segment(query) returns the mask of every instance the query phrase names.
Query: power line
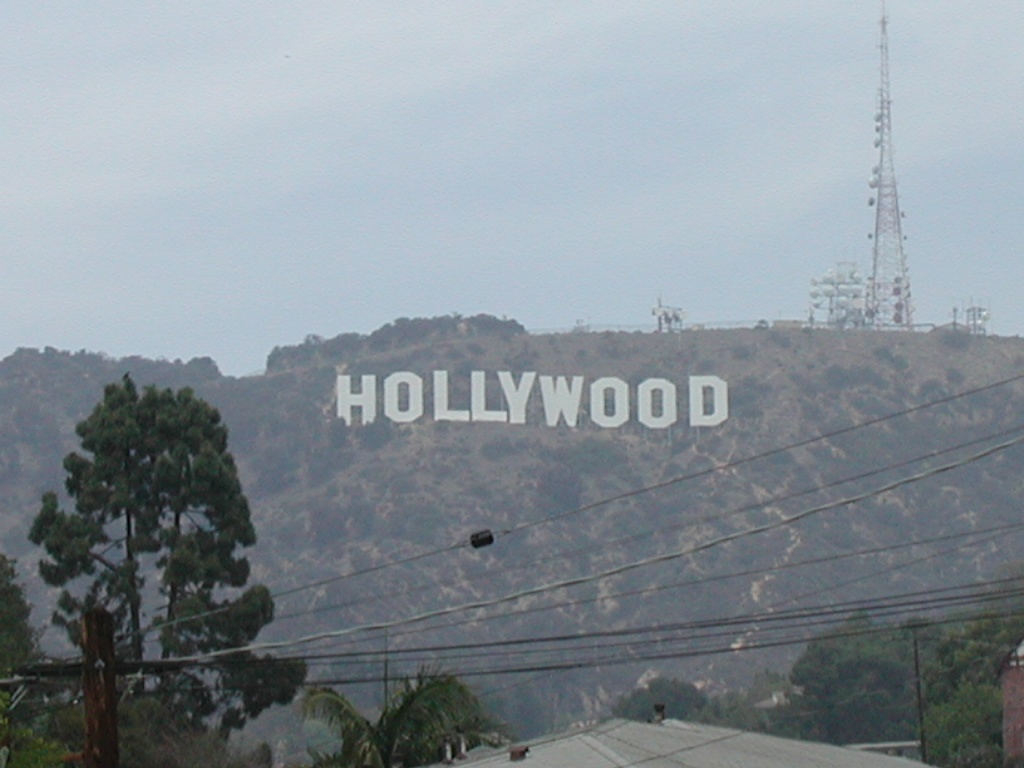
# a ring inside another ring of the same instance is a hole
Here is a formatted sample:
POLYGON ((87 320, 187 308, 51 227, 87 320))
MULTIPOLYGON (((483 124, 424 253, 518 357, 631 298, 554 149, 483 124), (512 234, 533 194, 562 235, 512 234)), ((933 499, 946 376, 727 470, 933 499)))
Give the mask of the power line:
MULTIPOLYGON (((286 647, 373 629, 380 629, 421 622, 439 616, 513 601, 527 596, 597 580, 655 563, 680 557, 745 536, 752 535, 795 522, 809 515, 862 500, 906 484, 971 462, 1019 443, 1018 439, 1010 441, 957 462, 897 481, 870 492, 816 507, 794 516, 778 520, 774 523, 728 535, 688 550, 668 553, 621 566, 599 573, 532 588, 488 601, 482 601, 425 612, 407 619, 373 624, 272 643, 262 643, 214 652, 211 656, 222 656, 249 650, 286 647)), ((914 406, 758 454, 608 498, 540 520, 521 524, 502 532, 508 534, 600 506, 744 464, 880 423, 1024 379, 1024 373, 1012 377, 914 406)), ((436 550, 419 553, 392 563, 382 563, 365 570, 343 574, 296 587, 280 594, 292 594, 316 586, 424 558, 464 546, 457 544, 436 550)), ((173 620, 160 626, 191 620, 226 611, 230 607, 223 607, 203 613, 173 620)), ((156 628, 152 626, 142 632, 147 633, 156 628)), ((204 658, 211 655, 200 655, 193 658, 204 658)))
MULTIPOLYGON (((410 649, 393 651, 393 655, 408 658, 413 654, 445 650, 478 649, 548 644, 559 641, 590 641, 593 646, 590 650, 607 652, 616 647, 628 650, 629 655, 620 660, 615 656, 589 660, 587 664, 560 665, 564 669, 660 658, 672 658, 722 652, 721 648, 693 648, 693 643, 698 640, 706 641, 718 637, 732 638, 729 648, 736 651, 736 631, 724 631, 726 627, 761 623, 756 629, 761 636, 768 634, 771 625, 783 624, 778 629, 789 632, 796 628, 820 628, 844 619, 849 612, 870 611, 876 618, 902 614, 909 610, 934 609, 1021 596, 1020 578, 1011 577, 984 585, 968 585, 920 591, 897 596, 779 612, 770 609, 762 614, 691 622, 560 636, 410 649), (658 632, 707 629, 715 630, 669 639, 658 637, 597 645, 592 642, 598 638, 621 638, 658 632), (669 643, 688 643, 687 652, 677 650, 638 654, 632 649, 653 646, 663 649, 669 643), (999 583, 1014 587, 996 592, 991 588, 999 583)), ((263 663, 311 662, 333 657, 357 657, 358 653, 278 657, 254 662, 263 663)), ((551 663, 526 667, 459 671, 462 676, 511 673, 519 671, 553 670, 551 663)), ((133 664, 128 666, 150 669, 150 673, 180 669, 185 666, 173 660, 162 662, 133 664)), ((795 639, 745 642, 743 648, 769 647, 807 640, 804 631, 795 639)), ((557 652, 557 648, 540 648, 526 651, 517 651, 518 655, 557 652)), ((449 660, 492 655, 474 653, 449 656, 449 660)), ((254 663, 225 658, 222 663, 254 663)), ((950 619, 940 621, 932 619, 931 624, 948 623, 950 619)), ((345 682, 362 682, 361 678, 349 678, 345 682)), ((49 674, 60 673, 50 668, 49 674)), ((199 662, 193 666, 206 666, 199 662)))
MULTIPOLYGON (((627 656, 613 655, 590 659, 576 657, 571 660, 497 667, 490 665, 484 669, 456 669, 450 671, 460 677, 480 677, 515 674, 542 673, 628 664, 647 661, 688 658, 754 651, 803 644, 813 639, 841 639, 875 633, 891 632, 900 628, 889 625, 870 625, 862 627, 851 627, 822 635, 820 627, 848 623, 848 617, 838 617, 835 621, 810 624, 805 628, 819 629, 814 633, 803 632, 795 636, 772 639, 752 640, 740 645, 733 642, 721 643, 704 647, 634 653, 627 656)), ((313 686, 374 683, 380 681, 377 676, 322 679, 306 682, 313 686)), ((975 614, 933 618, 927 622, 931 626, 957 624, 974 619, 984 618, 988 613, 983 611, 975 614)), ((1018 617, 1024 615, 1024 611, 1000 614, 1018 617)), ((1012 592, 1013 596, 1021 596, 1020 590, 1012 592)), ((692 638, 685 638, 679 642, 692 642, 692 638)))
POLYGON ((856 503, 912 483, 941 474, 977 461, 1024 442, 1024 437, 1016 437, 972 454, 956 461, 925 470, 910 476, 898 479, 866 492, 821 504, 790 516, 761 525, 728 534, 684 549, 658 555, 607 569, 597 573, 566 579, 517 591, 503 596, 425 611, 407 618, 373 623, 336 630, 311 634, 290 640, 256 643, 239 648, 227 649, 177 658, 178 662, 201 661, 222 657, 241 652, 269 650, 307 644, 373 630, 390 629, 464 611, 495 606, 550 591, 579 585, 618 575, 647 566, 675 559, 740 539, 790 525, 822 512, 856 503))
POLYGON ((534 521, 518 524, 501 532, 509 534, 584 512, 619 501, 674 485, 679 483, 731 469, 772 456, 846 434, 914 413, 919 411, 1013 383, 1024 379, 1024 374, 1019 374, 996 382, 923 403, 812 437, 793 443, 702 470, 673 478, 651 485, 602 499, 583 506, 534 521))
MULTIPOLYGON (((572 661, 535 662, 529 665, 460 669, 455 672, 462 677, 544 672, 621 664, 661 659, 690 657, 777 647, 802 643, 810 639, 807 630, 848 623, 850 614, 870 612, 874 619, 906 615, 908 611, 932 610, 1021 597, 1024 593, 1020 577, 1010 577, 987 584, 959 586, 913 592, 872 600, 860 600, 781 613, 754 614, 746 617, 723 618, 589 633, 583 639, 626 637, 658 631, 713 630, 671 638, 658 637, 597 645, 590 650, 606 654, 596 658, 575 657, 572 661), (736 631, 725 631, 724 627, 745 625, 753 622, 779 625, 777 630, 758 628, 758 633, 764 637, 775 631, 792 635, 736 643, 736 631), (717 638, 732 639, 727 643, 694 646, 696 642, 713 641, 717 638), (644 652, 633 651, 648 646, 660 649, 644 652), (665 648, 673 644, 686 644, 686 648, 665 648), (1008 587, 997 591, 991 588, 998 583, 1008 587), (621 648, 632 651, 625 656, 621 648)), ((191 667, 204 667, 213 662, 171 659, 149 662, 130 662, 118 665, 119 670, 149 675, 191 667)), ((552 642, 556 640, 579 641, 581 636, 565 635, 552 637, 456 645, 449 648, 471 647, 490 648, 552 642)), ((873 624, 866 627, 851 627, 823 636, 819 632, 816 637, 840 638, 897 629, 890 625, 873 624)), ((308 685, 349 684, 379 682, 379 677, 364 677, 312 681, 308 685)), ((48 676, 63 676, 75 671, 81 665, 69 665, 63 670, 50 665, 33 671, 48 676)), ((928 619, 930 625, 956 623, 986 615, 982 612, 969 616, 951 616, 928 619)), ((254 663, 282 663, 316 660, 315 655, 260 660, 254 663)), ((250 664, 254 662, 226 659, 227 664, 250 664)), ((218 686, 217 690, 242 690, 242 687, 218 686)), ((550 653, 558 649, 544 648, 529 653, 550 653)), ((1008 615, 1021 615, 1021 611, 1015 611, 1008 615)))
MULTIPOLYGON (((974 537, 982 534, 993 533, 997 535, 1002 532, 1020 528, 1020 524, 998 526, 994 528, 936 537, 932 540, 921 540, 907 544, 892 545, 887 547, 881 547, 862 552, 841 554, 799 563, 788 564, 772 569, 777 570, 782 568, 795 567, 801 567, 810 564, 814 564, 818 562, 831 561, 853 556, 862 556, 862 555, 902 548, 956 538, 969 537, 974 537)), ((902 485, 917 479, 950 469, 970 462, 1001 449, 1017 443, 1024 440, 1024 438, 1018 438, 978 453, 963 460, 939 467, 909 478, 905 478, 896 482, 896 485, 902 485)), ((851 503, 857 499, 843 499, 828 505, 823 505, 823 507, 805 511, 798 516, 784 520, 777 521, 769 527, 774 527, 791 522, 799 517, 803 517, 815 511, 821 511, 822 508, 827 508, 844 504, 851 503)), ((743 575, 749 575, 759 573, 764 573, 763 568, 758 570, 722 575, 703 580, 706 581, 717 580, 727 578, 733 578, 743 575)), ((228 656, 237 654, 251 649, 249 648, 235 648, 233 649, 228 649, 218 654, 212 654, 216 656, 228 656)), ((186 659, 177 660, 171 659, 166 661, 166 665, 168 668, 181 666, 181 662, 188 660, 186 659)), ((764 526, 759 529, 749 529, 738 534, 739 535, 749 535, 764 529, 764 526)), ((297 657, 293 659, 279 659, 283 661, 305 659, 311 660, 318 657, 311 656, 297 657)), ((867 495, 873 495, 889 488, 883 488, 872 491, 857 498, 862 498, 867 495)), ((697 548, 707 548, 707 546, 722 543, 722 540, 715 540, 697 548)), ((600 575, 588 577, 584 580, 590 580, 603 578, 606 574, 598 574, 600 575)), ((364 628, 357 627, 342 632, 344 634, 357 631, 364 628)), ((415 617, 411 620, 407 620, 398 622, 393 622, 392 625, 397 624, 408 623, 416 620, 415 617)), ((914 562, 936 556, 941 553, 934 553, 923 558, 920 558, 914 562)), ((605 597, 616 597, 631 594, 627 592, 615 595, 610 595, 605 597)), ((645 590, 638 590, 635 592, 648 592, 652 590, 650 588, 645 590)), ((557 606, 544 606, 539 609, 542 610, 557 606)), ((586 600, 581 601, 573 601, 573 603, 577 602, 582 603, 592 601, 586 600)), ((414 649, 410 652, 418 651, 423 653, 423 649, 414 649)), ((495 644, 499 645, 507 644, 499 641, 495 644)), ((731 534, 729 538, 737 536, 737 534, 731 534)), ((400 652, 396 650, 392 652, 397 655, 400 652)), ((267 659, 267 661, 275 661, 278 659, 267 659)), ((289 645, 294 643, 285 643, 282 645, 289 645)), ((869 574, 866 578, 876 574, 869 574)), ((245 663, 252 663, 251 659, 245 663)), ((454 610, 461 609, 457 606, 454 610)), ((686 553, 678 553, 679 556, 686 553)), ((139 663, 148 665, 146 662, 139 663)), ((439 627, 433 627, 430 629, 435 629, 439 627)), ((503 599, 512 599, 508 597, 503 599)), ((806 597, 806 595, 800 597, 806 597)))
MULTIPOLYGON (((803 489, 745 505, 726 512, 713 514, 672 525, 663 525, 654 530, 648 529, 627 536, 605 541, 598 545, 548 553, 541 558, 521 562, 506 568, 490 570, 482 574, 473 574, 474 580, 491 579, 503 573, 532 567, 536 562, 558 557, 563 558, 587 552, 597 548, 607 551, 615 551, 622 543, 645 538, 655 532, 662 534, 669 531, 680 530, 707 522, 714 522, 816 493, 835 487, 860 481, 912 465, 1019 432, 1024 429, 1024 425, 1018 425, 1009 429, 944 448, 936 449, 903 461, 803 489)), ((365 595, 360 598, 324 606, 320 606, 280 615, 276 620, 283 620, 339 610, 365 601, 365 595)), ((402 593, 404 597, 436 586, 430 584, 402 593)))
MULTIPOLYGON (((512 639, 454 643, 389 650, 388 656, 400 660, 443 652, 470 651, 464 654, 451 654, 445 658, 461 659, 492 655, 493 650, 504 648, 504 655, 564 652, 557 646, 587 643, 594 649, 605 649, 614 645, 633 646, 637 644, 668 642, 657 633, 690 633, 673 638, 676 643, 719 638, 736 638, 738 631, 751 627, 759 634, 803 628, 824 626, 846 621, 851 614, 868 613, 874 618, 903 615, 909 611, 922 612, 1024 596, 1024 585, 1018 576, 989 582, 915 591, 876 598, 870 598, 778 611, 770 607, 757 612, 739 616, 721 617, 616 629, 512 639), (618 639, 656 635, 648 640, 634 639, 612 644, 597 645, 595 640, 618 639)), ((307 654, 291 657, 275 657, 274 661, 334 662, 363 663, 381 658, 378 651, 349 651, 324 654, 307 654)))
MULTIPOLYGON (((524 613, 551 609, 568 605, 581 604, 587 602, 596 602, 602 598, 595 598, 592 600, 575 600, 544 606, 531 606, 523 610, 515 612, 517 616, 524 613)), ((398 633, 404 635, 455 626, 462 624, 473 623, 479 621, 486 621, 479 618, 466 618, 466 620, 459 622, 426 628, 404 633, 398 633)), ((781 519, 769 524, 768 528, 790 523, 796 519, 818 511, 822 511, 821 508, 814 508, 794 517, 781 519)), ((763 525, 762 527, 753 529, 744 529, 736 534, 730 535, 730 537, 739 538, 751 535, 754 532, 761 532, 767 528, 763 525)), ((682 556, 687 554, 691 554, 696 551, 709 548, 709 545, 698 545, 691 549, 678 553, 670 553, 668 559, 678 556, 682 556)), ((620 597, 632 594, 649 592, 660 588, 657 587, 618 594, 607 595, 608 598, 620 597)), ((861 496, 852 500, 840 500, 829 505, 824 505, 824 509, 830 506, 843 506, 860 500, 861 496)), ((810 562, 825 562, 842 559, 849 555, 844 554, 842 555, 833 555, 810 562)), ((1005 526, 1000 526, 991 529, 991 532, 1019 528, 1020 524, 1005 526)), ((711 579, 701 580, 704 582, 716 581, 722 579, 735 578, 735 574, 727 574, 722 577, 715 577, 711 579)), ((596 575, 598 577, 585 577, 582 582, 588 582, 604 578, 605 573, 596 575)), ((763 568, 744 572, 741 575, 749 575, 764 572, 763 568)), ((711 541, 710 546, 716 546, 724 542, 722 539, 711 541)), ((988 530, 972 531, 968 536, 975 534, 985 534, 988 530)), ((912 477, 904 480, 898 481, 900 485, 918 478, 912 477)), ((868 496, 880 493, 879 490, 872 490, 868 496)), ((504 618, 508 614, 503 614, 494 618, 504 618)), ((952 468, 960 464, 955 463, 947 467, 952 468)), ((940 467, 935 473, 939 471, 946 471, 940 467)), ((1017 441, 1024 440, 1024 437, 1018 439, 1017 441)), ((684 581, 683 585, 691 584, 684 581)), ((941 541, 941 536, 936 540, 941 541)), ((902 547, 911 545, 899 545, 902 547)))
MULTIPOLYGON (((615 495, 538 520, 525 522, 497 532, 501 536, 513 534, 540 525, 695 479, 731 469, 766 458, 892 420, 1023 380, 1023 373, 956 393, 822 434, 746 457, 615 495)), ((455 543, 441 548, 425 551, 394 561, 390 561, 366 568, 348 572, 294 587, 271 595, 276 598, 297 593, 328 584, 420 560, 466 547, 464 543, 455 543)), ((158 628, 171 626, 184 622, 197 620, 229 611, 231 606, 224 606, 188 616, 171 619, 158 625, 152 625, 140 631, 144 636, 158 628)))
MULTIPOLYGON (((407 637, 425 632, 494 620, 501 620, 536 613, 583 605, 690 586, 759 575, 766 573, 799 568, 914 547, 978 536, 983 537, 980 542, 972 542, 929 554, 906 563, 897 565, 818 590, 819 594, 859 581, 943 555, 951 551, 956 551, 1023 528, 1024 523, 1015 523, 990 528, 952 534, 868 549, 776 565, 769 568, 759 568, 688 579, 676 582, 614 592, 605 592, 597 596, 585 598, 577 598, 536 606, 531 605, 524 608, 491 616, 466 618, 426 627, 411 628, 403 632, 394 633, 392 637, 407 637)), ((816 593, 808 593, 798 597, 803 599, 816 593)), ((367 651, 368 655, 377 652, 367 651)))

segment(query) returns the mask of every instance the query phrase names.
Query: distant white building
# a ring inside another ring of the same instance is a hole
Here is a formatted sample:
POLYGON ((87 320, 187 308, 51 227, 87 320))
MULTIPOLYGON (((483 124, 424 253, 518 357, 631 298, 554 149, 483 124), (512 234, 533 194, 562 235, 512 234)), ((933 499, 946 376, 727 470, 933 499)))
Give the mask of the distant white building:
POLYGON ((501 750, 476 749, 454 763, 471 768, 485 768, 523 762, 522 768, 625 768, 638 765, 648 768, 827 768, 920 768, 921 763, 912 760, 848 748, 780 738, 757 733, 690 723, 668 719, 660 723, 645 723, 615 719, 596 725, 521 743, 501 750))

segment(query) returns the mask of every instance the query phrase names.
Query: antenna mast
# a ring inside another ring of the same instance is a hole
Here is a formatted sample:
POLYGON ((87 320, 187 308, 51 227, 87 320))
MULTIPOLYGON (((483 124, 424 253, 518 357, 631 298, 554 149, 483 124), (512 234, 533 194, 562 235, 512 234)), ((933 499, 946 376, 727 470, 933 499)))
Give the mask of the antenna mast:
POLYGON ((875 147, 879 149, 879 162, 873 169, 869 185, 877 194, 868 200, 876 214, 874 234, 868 236, 873 240, 872 270, 867 292, 866 321, 870 327, 887 330, 913 330, 910 284, 903 244, 904 240, 901 224, 902 215, 899 206, 892 151, 891 103, 889 77, 888 22, 883 1, 881 23, 881 73, 878 111, 875 117, 875 147))

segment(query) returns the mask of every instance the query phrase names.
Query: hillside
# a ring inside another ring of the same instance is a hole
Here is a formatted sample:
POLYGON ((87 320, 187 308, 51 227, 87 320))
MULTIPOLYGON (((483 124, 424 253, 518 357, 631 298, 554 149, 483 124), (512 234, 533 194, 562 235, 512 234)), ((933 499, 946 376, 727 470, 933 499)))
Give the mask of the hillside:
MULTIPOLYGON (((387 647, 390 674, 407 672, 427 658, 464 674, 510 667, 535 673, 474 678, 527 730, 558 725, 595 711, 650 667, 720 686, 741 685, 760 667, 785 669, 798 647, 726 653, 728 647, 779 639, 767 621, 723 625, 725 619, 778 609, 843 602, 989 579, 1017 557, 1019 533, 967 535, 1018 522, 1024 453, 1018 446, 920 482, 681 557, 667 555, 880 486, 989 446, 992 439, 915 464, 906 461, 1018 427, 1024 415, 1024 384, 1001 385, 859 429, 848 428, 1024 373, 1024 341, 949 333, 868 333, 769 329, 527 335, 517 323, 482 317, 398 321, 369 336, 349 334, 273 350, 264 376, 224 378, 213 361, 112 360, 92 353, 20 350, 0 362, 0 538, 3 552, 18 557, 25 581, 34 581, 33 550, 24 537, 42 491, 62 486, 61 457, 75 447, 73 427, 99 399, 103 385, 130 372, 139 384, 193 388, 223 413, 261 540, 251 553, 255 576, 279 594, 318 581, 320 586, 282 595, 268 640, 290 638, 459 606, 663 555, 664 562, 482 609, 302 647, 304 653, 368 652, 313 663, 310 676, 318 680, 380 678, 387 647), (689 377, 717 377, 728 385, 728 418, 714 426, 690 426, 689 377), (542 388, 570 375, 584 377, 578 426, 549 426, 542 388), (372 425, 337 417, 337 373, 349 376, 353 393, 372 374, 381 400, 372 425), (679 626, 656 644, 592 637, 594 632, 704 620, 715 630, 699 637, 679 626), (589 645, 555 640, 543 647, 460 648, 403 655, 405 649, 555 635, 590 636, 589 645), (652 396, 642 382, 673 382, 678 389, 679 421, 667 428, 643 426, 638 404, 648 392, 653 422, 665 414, 664 391, 652 396), (476 419, 484 412, 512 414, 498 371, 525 387, 527 372, 538 374, 519 424, 476 419), (467 413, 466 420, 436 421, 436 371, 447 372, 447 410, 467 413), (616 382, 606 382, 604 405, 589 402, 589 385, 610 377, 622 381, 629 413, 615 411, 616 382), (395 372, 406 372, 390 412, 410 419, 402 424, 385 413, 385 381, 395 372), (471 531, 496 531, 495 545, 478 551, 465 546, 471 531), (661 488, 576 512, 581 507, 660 483, 661 488), (480 403, 471 396, 473 371, 483 372, 480 403), (415 416, 417 379, 423 382, 424 415, 415 416), (580 662, 578 670, 549 670, 567 662, 580 662), (840 486, 836 481, 878 471, 840 486)), ((46 593, 32 583, 39 623, 48 612, 46 593)), ((789 626, 787 640, 816 631, 789 626)))

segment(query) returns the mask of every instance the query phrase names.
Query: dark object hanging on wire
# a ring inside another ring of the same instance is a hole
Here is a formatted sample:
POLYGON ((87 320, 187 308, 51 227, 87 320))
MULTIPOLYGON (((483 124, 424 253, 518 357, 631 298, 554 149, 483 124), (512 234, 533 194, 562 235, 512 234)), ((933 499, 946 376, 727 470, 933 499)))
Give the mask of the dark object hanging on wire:
POLYGON ((470 543, 473 548, 477 549, 491 545, 494 541, 494 535, 490 529, 484 529, 470 535, 470 543))

